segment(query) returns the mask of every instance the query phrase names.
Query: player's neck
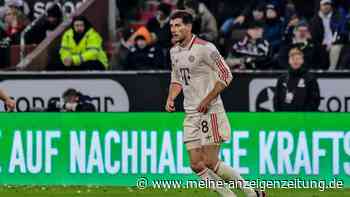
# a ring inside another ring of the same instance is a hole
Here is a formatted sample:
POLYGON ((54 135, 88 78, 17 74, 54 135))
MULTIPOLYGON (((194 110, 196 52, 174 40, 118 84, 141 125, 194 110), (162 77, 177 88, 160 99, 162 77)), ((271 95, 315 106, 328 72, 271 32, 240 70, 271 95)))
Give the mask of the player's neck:
POLYGON ((189 35, 191 36, 187 36, 183 41, 179 43, 180 47, 184 48, 188 46, 190 42, 191 42, 194 35, 192 34, 189 35))

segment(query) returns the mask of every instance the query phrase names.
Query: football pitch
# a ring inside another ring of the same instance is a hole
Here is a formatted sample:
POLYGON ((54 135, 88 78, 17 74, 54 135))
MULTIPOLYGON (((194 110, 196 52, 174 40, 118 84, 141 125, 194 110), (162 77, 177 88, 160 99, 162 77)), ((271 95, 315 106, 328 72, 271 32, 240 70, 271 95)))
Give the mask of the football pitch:
MULTIPOLYGON (((2 186, 0 189, 0 196, 3 197, 140 197, 165 197, 218 197, 216 193, 207 190, 193 189, 176 189, 160 190, 150 189, 140 190, 136 188, 126 187, 78 187, 47 187, 43 186, 39 187, 21 186, 2 186)), ((275 189, 271 190, 267 190, 268 197, 296 197, 343 197, 350 196, 350 189, 342 189, 321 191, 308 189, 301 190, 289 189, 275 189)), ((245 195, 241 192, 237 192, 239 197, 243 197, 245 195)))

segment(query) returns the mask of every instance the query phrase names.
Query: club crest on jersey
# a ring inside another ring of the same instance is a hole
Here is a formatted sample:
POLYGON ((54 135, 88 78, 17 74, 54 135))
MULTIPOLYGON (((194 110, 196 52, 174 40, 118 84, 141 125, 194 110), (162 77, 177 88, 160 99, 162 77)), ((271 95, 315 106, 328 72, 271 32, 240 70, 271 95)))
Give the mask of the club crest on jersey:
POLYGON ((188 59, 192 64, 195 60, 195 57, 192 55, 190 55, 188 59))

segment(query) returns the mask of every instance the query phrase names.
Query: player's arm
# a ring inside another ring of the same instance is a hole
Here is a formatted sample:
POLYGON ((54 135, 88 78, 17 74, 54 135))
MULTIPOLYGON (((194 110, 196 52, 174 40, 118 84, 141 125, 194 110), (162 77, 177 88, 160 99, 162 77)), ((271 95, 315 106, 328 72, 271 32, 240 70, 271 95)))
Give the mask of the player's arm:
POLYGON ((232 74, 228 66, 218 51, 214 46, 210 46, 207 50, 203 51, 204 56, 203 58, 206 64, 212 68, 216 74, 217 76, 217 80, 214 87, 202 101, 198 107, 197 110, 198 112, 205 113, 208 111, 209 104, 220 95, 221 92, 231 83, 232 79, 232 74))
POLYGON ((16 104, 14 100, 10 98, 6 92, 2 89, 0 89, 0 99, 4 102, 8 109, 8 111, 12 111, 15 108, 16 104))
POLYGON ((174 71, 172 71, 171 76, 171 81, 169 89, 169 91, 167 99, 166 107, 166 111, 171 112, 175 111, 174 100, 175 102, 176 97, 180 94, 182 90, 182 86, 180 82, 177 79, 176 75, 174 71))

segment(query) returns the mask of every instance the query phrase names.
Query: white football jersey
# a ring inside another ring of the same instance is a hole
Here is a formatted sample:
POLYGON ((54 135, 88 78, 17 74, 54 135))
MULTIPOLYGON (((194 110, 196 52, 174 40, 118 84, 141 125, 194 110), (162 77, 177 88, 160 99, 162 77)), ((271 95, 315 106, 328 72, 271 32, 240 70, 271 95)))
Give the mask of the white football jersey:
MULTIPOLYGON (((217 80, 228 86, 232 79, 232 74, 229 68, 215 46, 211 43, 203 40, 193 35, 192 39, 188 46, 184 48, 176 44, 170 51, 172 64, 171 83, 179 83, 182 87, 184 98, 184 106, 186 113, 197 113, 196 110, 200 103, 213 89, 217 80)), ((220 95, 214 100, 213 100, 209 107, 209 112, 221 112, 225 110, 220 95)))

